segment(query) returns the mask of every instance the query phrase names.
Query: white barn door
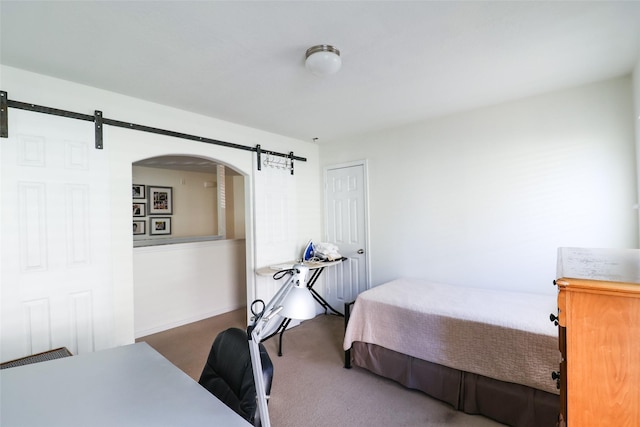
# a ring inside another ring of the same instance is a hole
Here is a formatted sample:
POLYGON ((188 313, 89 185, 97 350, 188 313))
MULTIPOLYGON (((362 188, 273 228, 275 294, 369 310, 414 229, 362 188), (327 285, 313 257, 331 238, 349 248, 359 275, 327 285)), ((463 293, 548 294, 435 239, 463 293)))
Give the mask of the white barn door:
POLYGON ((330 305, 340 312, 344 311, 344 303, 354 300, 358 294, 369 288, 367 242, 367 213, 365 169, 364 163, 325 168, 325 210, 326 226, 325 241, 337 245, 342 256, 348 259, 334 267, 327 268, 324 272, 326 293, 325 298, 330 305))
POLYGON ((9 109, 9 138, 0 140, 1 188, 0 205, 2 210, 0 234, 1 246, 1 334, 2 346, 0 359, 4 361, 66 345, 75 355, 111 346, 113 339, 113 303, 110 266, 110 245, 111 233, 107 152, 94 149, 94 123, 38 113, 9 109))

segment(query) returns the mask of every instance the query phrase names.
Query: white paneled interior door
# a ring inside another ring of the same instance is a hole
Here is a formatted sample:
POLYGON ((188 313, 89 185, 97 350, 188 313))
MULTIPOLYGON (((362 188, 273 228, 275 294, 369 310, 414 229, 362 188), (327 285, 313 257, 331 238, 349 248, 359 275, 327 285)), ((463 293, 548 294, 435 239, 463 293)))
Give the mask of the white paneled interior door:
MULTIPOLYGON (((255 260, 257 268, 283 263, 293 259, 291 248, 294 244, 291 237, 296 235, 297 225, 295 197, 296 191, 296 182, 288 171, 270 167, 266 167, 255 176, 256 212, 261 213, 255 217, 255 235, 256 247, 264 248, 263 255, 255 260)), ((249 308, 255 299, 260 299, 266 302, 270 301, 276 293, 285 282, 284 280, 276 281, 272 277, 256 276, 255 291, 247 290, 247 304, 249 308)), ((300 322, 294 321, 294 325, 300 322)), ((250 316, 250 309, 247 314, 250 316)))
POLYGON ((326 293, 325 298, 329 304, 337 310, 343 312, 345 302, 353 301, 359 293, 369 288, 368 269, 367 238, 367 227, 365 163, 353 164, 353 165, 330 167, 325 170, 325 195, 326 241, 337 245, 342 256, 348 259, 334 267, 327 268, 324 272, 326 293))
POLYGON ((9 138, 0 140, 2 222, 0 231, 1 241, 1 356, 3 361, 64 346, 75 354, 89 352, 113 345, 113 306, 110 266, 110 240, 111 236, 107 152, 94 149, 94 124, 90 122, 12 109, 9 113, 9 138))

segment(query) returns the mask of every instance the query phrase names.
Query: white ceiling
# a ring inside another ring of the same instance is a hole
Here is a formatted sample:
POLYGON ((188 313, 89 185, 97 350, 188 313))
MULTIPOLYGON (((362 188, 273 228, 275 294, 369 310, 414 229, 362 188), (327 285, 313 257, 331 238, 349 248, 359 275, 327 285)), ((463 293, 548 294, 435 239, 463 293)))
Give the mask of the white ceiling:
POLYGON ((603 2, 413 1, 314 1, 106 1, 52 1, 48 2, 0 0, 1 38, 0 60, 3 64, 89 85, 307 141, 317 137, 319 142, 401 125, 428 118, 628 74, 632 71, 640 52, 640 2, 603 2), (322 79, 311 74, 303 67, 306 48, 318 44, 332 44, 342 52, 343 68, 338 74, 322 79))

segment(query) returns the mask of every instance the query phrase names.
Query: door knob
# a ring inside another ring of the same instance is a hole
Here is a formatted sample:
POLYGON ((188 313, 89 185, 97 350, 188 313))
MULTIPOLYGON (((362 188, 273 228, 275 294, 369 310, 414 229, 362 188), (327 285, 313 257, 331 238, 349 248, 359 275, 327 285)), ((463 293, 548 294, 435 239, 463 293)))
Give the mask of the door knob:
POLYGON ((359 254, 364 254, 364 250, 362 249, 360 249, 356 252, 359 254))

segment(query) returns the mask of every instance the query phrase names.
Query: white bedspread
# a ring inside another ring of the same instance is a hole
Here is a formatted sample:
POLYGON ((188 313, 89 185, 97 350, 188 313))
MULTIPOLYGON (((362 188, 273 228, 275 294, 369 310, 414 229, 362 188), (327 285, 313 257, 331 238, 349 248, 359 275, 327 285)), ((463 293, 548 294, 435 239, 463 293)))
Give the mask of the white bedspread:
POLYGON ((385 348, 438 364, 508 382, 515 383, 558 394, 555 381, 551 379, 551 372, 559 369, 558 329, 549 321, 549 314, 557 312, 556 295, 546 295, 488 290, 432 283, 413 279, 399 279, 363 292, 357 298, 345 333, 344 350, 349 349, 354 341, 376 344, 385 348))

